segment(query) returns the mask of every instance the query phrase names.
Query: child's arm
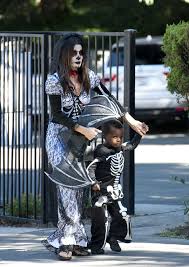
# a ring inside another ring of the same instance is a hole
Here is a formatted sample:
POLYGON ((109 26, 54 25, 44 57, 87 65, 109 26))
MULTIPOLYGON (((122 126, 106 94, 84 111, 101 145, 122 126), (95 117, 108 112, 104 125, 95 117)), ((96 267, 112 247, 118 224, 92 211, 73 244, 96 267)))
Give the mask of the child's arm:
POLYGON ((124 150, 133 150, 137 147, 141 140, 142 136, 137 133, 136 133, 131 141, 126 142, 122 144, 123 151, 124 150))

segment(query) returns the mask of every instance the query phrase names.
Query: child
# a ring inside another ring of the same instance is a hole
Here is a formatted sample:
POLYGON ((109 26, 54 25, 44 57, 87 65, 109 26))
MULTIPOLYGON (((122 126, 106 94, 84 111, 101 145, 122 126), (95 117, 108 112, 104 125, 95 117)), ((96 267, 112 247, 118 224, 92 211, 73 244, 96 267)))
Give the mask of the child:
POLYGON ((104 254, 103 248, 106 242, 110 243, 110 248, 114 251, 118 252, 122 251, 117 240, 127 242, 125 238, 128 230, 126 219, 125 221, 126 210, 122 205, 120 200, 123 196, 120 183, 120 177, 122 173, 124 165, 124 159, 123 150, 132 150, 136 148, 142 138, 139 134, 135 134, 134 138, 130 142, 122 143, 123 135, 123 126, 119 120, 112 120, 105 123, 102 128, 102 131, 105 143, 98 145, 94 153, 95 160, 93 162, 95 164, 95 177, 98 182, 92 188, 92 211, 91 234, 92 236, 90 246, 92 254, 104 254), (107 210, 111 217, 111 221, 108 236, 107 235, 107 226, 108 222, 107 215, 107 210), (122 216, 124 212, 125 212, 125 216, 122 216))

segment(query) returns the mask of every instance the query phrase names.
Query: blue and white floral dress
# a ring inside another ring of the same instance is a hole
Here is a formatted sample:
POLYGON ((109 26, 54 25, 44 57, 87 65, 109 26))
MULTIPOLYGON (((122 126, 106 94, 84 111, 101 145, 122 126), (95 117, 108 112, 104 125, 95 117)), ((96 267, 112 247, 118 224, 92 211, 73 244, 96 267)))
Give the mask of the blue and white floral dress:
MULTIPOLYGON (((71 189, 58 185, 57 184, 58 204, 58 229, 47 238, 48 243, 54 247, 57 248, 62 245, 78 245, 83 247, 87 247, 87 236, 83 225, 81 221, 81 214, 83 193, 83 189, 71 189)), ((77 121, 78 117, 85 105, 90 102, 90 92, 88 95, 83 89, 78 97, 72 93, 64 94, 63 89, 59 81, 57 73, 50 75, 48 75, 46 83, 46 93, 49 95, 61 95, 61 109, 67 116, 72 118, 75 121, 77 121)), ((64 151, 64 144, 58 140, 58 136, 59 130, 66 127, 57 123, 49 122, 46 137, 46 149, 48 157, 48 162, 55 166, 61 162, 64 151)), ((92 89, 99 85, 100 81, 97 75, 93 71, 89 70, 90 87, 92 89)))

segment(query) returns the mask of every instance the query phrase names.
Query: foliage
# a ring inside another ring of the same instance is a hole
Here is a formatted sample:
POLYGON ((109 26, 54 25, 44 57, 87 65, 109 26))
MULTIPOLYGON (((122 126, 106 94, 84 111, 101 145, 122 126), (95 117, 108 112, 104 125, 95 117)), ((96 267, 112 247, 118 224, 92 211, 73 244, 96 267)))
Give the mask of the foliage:
POLYGON ((189 239, 189 224, 187 223, 184 224, 186 225, 176 227, 172 229, 168 229, 164 231, 160 234, 160 236, 165 237, 180 238, 189 239))
POLYGON ((97 0, 93 1, 89 0, 15 0, 10 1, 2 0, 0 2, 0 30, 7 30, 25 31, 29 30, 38 31, 42 30, 61 31, 69 30, 76 31, 123 31, 124 29, 131 28, 137 29, 138 35, 145 35, 149 34, 154 35, 162 35, 165 31, 166 24, 176 23, 182 20, 187 20, 189 12, 189 4, 186 3, 180 0, 158 0, 154 1, 154 5, 146 6, 145 2, 140 3, 138 0, 97 0))
POLYGON ((170 67, 171 71, 168 77, 168 87, 171 92, 175 93, 179 96, 183 96, 189 102, 189 22, 180 22, 177 24, 167 25, 166 31, 163 38, 163 50, 165 53, 165 64, 170 67))
POLYGON ((28 194, 28 199, 26 194, 22 194, 21 197, 20 204, 20 208, 19 205, 19 199, 17 198, 13 199, 13 202, 11 206, 11 203, 7 204, 6 209, 6 210, 9 216, 10 215, 24 217, 33 217, 35 207, 37 216, 39 216, 41 212, 41 199, 40 195, 36 196, 36 200, 32 194, 28 194), (35 206, 36 204, 36 208, 35 206))
MULTIPOLYGON (((183 184, 186 184, 189 185, 186 183, 187 179, 186 178, 177 176, 174 176, 171 178, 175 181, 179 182, 183 184)), ((184 203, 185 207, 184 212, 185 216, 187 213, 189 216, 189 200, 185 200, 184 203)))

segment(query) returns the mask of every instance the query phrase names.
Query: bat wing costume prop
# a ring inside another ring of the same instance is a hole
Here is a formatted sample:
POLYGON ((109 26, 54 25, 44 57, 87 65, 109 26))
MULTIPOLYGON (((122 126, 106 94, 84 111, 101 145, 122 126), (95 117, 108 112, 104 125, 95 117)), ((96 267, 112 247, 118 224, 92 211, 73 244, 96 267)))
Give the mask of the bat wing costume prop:
MULTIPOLYGON (((61 161, 58 165, 54 166, 50 166, 48 173, 45 174, 56 183, 70 188, 80 188, 88 186, 95 182, 89 175, 86 169, 84 158, 85 151, 89 142, 83 135, 73 131, 69 129, 62 131, 60 131, 59 136, 60 141, 63 142, 65 148, 65 152, 61 161)), ((118 119, 124 115, 125 111, 118 101, 112 96, 106 88, 106 94, 98 87, 100 95, 92 97, 90 103, 86 105, 84 110, 80 116, 78 120, 78 124, 87 127, 93 127, 98 128, 105 122, 112 119, 118 119)))

